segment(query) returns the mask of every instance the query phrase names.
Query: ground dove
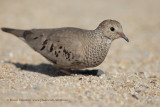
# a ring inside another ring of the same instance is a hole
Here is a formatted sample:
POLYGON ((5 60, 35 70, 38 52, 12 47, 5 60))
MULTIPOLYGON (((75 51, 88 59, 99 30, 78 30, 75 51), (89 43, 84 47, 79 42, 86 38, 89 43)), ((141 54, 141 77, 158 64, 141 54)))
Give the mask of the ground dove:
POLYGON ((69 27, 50 29, 41 29, 23 30, 7 28, 2 28, 3 32, 7 32, 15 35, 24 41, 32 48, 54 64, 54 66, 62 72, 68 74, 72 71, 70 70, 78 69, 82 69, 91 67, 95 67, 101 64, 104 60, 107 54, 111 44, 113 40, 117 39, 118 38, 123 38, 128 42, 129 42, 128 38, 124 35, 121 24, 117 21, 113 20, 104 20, 104 21, 100 23, 98 27, 94 30, 88 30, 77 28, 69 27))

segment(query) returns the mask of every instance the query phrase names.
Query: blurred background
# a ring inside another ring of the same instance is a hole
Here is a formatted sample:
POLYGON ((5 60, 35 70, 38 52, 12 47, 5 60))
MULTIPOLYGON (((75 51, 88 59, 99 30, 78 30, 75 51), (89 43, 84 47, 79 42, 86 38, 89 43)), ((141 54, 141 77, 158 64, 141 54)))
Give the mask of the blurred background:
MULTIPOLYGON (((113 19, 119 21, 122 25, 125 34, 129 38, 130 42, 128 43, 122 39, 115 40, 112 45, 106 59, 100 66, 95 67, 104 70, 108 78, 112 78, 116 81, 122 80, 131 76, 130 80, 134 79, 138 85, 138 82, 148 84, 152 79, 153 76, 159 85, 160 71, 160 49, 159 45, 160 39, 160 0, 118 0, 63 0, 9 0, 0 0, 0 27, 7 27, 24 29, 41 28, 48 28, 71 27, 76 27, 86 29, 94 29, 98 26, 101 21, 108 19, 113 19), (144 75, 145 78, 137 77, 137 74, 144 75)), ((5 61, 16 62, 22 64, 38 65, 42 63, 49 63, 46 59, 34 51, 22 41, 12 35, 0 31, 0 63, 1 71, 4 70, 3 66, 5 65, 9 67, 7 72, 17 72, 18 68, 17 68, 12 64, 6 64, 5 61)), ((153 91, 150 87, 148 94, 138 96, 146 98, 144 97, 150 98, 150 100, 144 100, 141 104, 137 102, 135 103, 141 105, 149 103, 146 101, 151 101, 152 104, 158 104, 160 93, 160 89, 155 86, 153 91)), ((6 90, 11 91, 9 85, 6 86, 8 79, 1 84, 1 91, 5 89, 6 90)), ((16 74, 15 79, 17 75, 21 75, 21 77, 24 72, 25 76, 32 75, 27 70, 20 74, 16 74)), ((5 78, 8 74, 1 72, 1 77, 5 78)), ((37 81, 42 79, 41 74, 36 74, 40 76, 37 81)), ((63 95, 69 96, 70 91, 63 95)), ((75 98, 71 96, 72 102, 75 98)), ((116 102, 113 97, 112 102, 116 102)), ((17 86, 21 89, 22 85, 17 86)), ((6 95, 4 91, 3 96, 5 97, 6 95)), ((49 97, 49 93, 45 95, 49 97)), ((126 98, 121 101, 126 101, 126 98)), ((24 94, 19 93, 20 96, 24 94)), ((38 67, 33 69, 39 69, 38 67)), ((52 78, 47 76, 46 78, 52 78)), ((25 91, 29 93, 29 90, 25 91)), ((42 87, 41 90, 44 91, 42 87)), ((12 97, 15 96, 11 94, 12 97)), ((117 97, 115 94, 115 98, 117 97)), ((93 99, 90 101, 94 101, 93 99)))

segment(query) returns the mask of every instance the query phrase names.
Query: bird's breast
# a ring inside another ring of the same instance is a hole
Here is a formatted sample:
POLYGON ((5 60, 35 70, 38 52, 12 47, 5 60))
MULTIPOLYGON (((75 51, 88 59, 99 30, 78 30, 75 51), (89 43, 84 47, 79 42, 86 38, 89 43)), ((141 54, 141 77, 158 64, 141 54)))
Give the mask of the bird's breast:
POLYGON ((100 39, 102 40, 97 41, 99 40, 96 41, 96 40, 92 43, 90 43, 84 47, 84 52, 85 56, 84 60, 85 58, 84 62, 85 60, 84 64, 85 63, 87 67, 93 67, 97 66, 103 62, 107 54, 111 44, 111 40, 109 39, 100 39))

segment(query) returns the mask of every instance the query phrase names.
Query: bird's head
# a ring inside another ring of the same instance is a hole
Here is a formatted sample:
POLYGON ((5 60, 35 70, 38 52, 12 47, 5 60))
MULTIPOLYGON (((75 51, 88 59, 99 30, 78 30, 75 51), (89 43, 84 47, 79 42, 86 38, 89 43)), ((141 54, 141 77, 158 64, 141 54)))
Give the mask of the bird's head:
POLYGON ((98 27, 98 29, 101 29, 103 34, 104 34, 104 36, 112 40, 114 40, 118 38, 124 38, 128 43, 129 41, 129 40, 125 35, 123 32, 122 26, 121 25, 118 21, 114 20, 104 20, 103 23, 102 21, 98 27))

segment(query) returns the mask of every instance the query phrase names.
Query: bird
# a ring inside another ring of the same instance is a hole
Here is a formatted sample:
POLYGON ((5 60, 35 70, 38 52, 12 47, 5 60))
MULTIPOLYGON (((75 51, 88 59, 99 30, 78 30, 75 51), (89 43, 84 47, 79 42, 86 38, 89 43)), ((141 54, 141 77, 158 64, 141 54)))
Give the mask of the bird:
POLYGON ((2 27, 1 30, 5 32, 10 33, 16 36, 22 40, 38 53, 39 53, 51 62, 52 62, 55 67, 60 71, 64 73, 69 75, 72 74, 71 70, 79 69, 83 69, 88 68, 95 67, 99 65, 103 62, 106 57, 112 42, 118 38, 122 38, 129 42, 129 40, 125 35, 123 32, 122 26, 118 21, 109 19, 101 22, 96 29, 92 30, 83 29, 79 28, 71 27, 53 28, 45 29, 31 29, 29 30, 17 29, 2 27))

